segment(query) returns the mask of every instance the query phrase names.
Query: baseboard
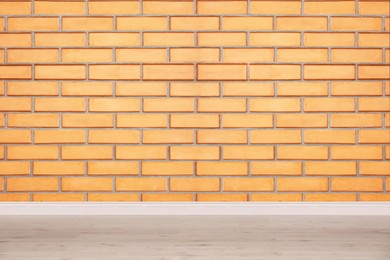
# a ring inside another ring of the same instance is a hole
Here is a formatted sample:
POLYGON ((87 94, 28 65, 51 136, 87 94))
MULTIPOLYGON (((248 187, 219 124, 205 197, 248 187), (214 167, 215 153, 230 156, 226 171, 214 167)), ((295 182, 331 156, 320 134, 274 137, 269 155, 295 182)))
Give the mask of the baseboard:
POLYGON ((208 202, 180 203, 152 203, 148 202, 136 203, 86 203, 82 202, 78 203, 39 203, 35 202, 25 203, 18 203, 2 202, 0 205, 0 215, 119 215, 220 215, 363 215, 390 216, 390 203, 362 202, 349 203, 344 202, 336 203, 281 203, 239 203, 231 203, 227 202, 221 203, 208 202))

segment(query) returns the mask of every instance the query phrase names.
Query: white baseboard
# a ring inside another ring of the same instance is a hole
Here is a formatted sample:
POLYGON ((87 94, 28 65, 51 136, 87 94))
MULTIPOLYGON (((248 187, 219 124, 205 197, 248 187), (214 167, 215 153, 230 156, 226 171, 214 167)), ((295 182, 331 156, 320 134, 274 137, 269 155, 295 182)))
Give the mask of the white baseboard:
POLYGON ((355 215, 390 216, 390 203, 386 202, 381 203, 373 202, 366 202, 312 203, 300 202, 302 203, 265 203, 251 202, 247 203, 235 202, 232 203, 228 202, 219 203, 209 202, 187 202, 169 203, 163 202, 153 203, 149 202, 115 203, 104 203, 80 202, 76 203, 40 202, 19 203, 7 202, 0 202, 0 216, 11 215, 119 215, 213 215, 355 215))

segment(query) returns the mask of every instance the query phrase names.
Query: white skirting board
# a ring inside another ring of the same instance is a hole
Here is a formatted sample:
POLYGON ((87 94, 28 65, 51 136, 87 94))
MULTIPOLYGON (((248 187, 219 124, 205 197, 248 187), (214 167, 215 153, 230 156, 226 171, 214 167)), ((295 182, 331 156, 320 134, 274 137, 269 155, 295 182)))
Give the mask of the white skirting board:
POLYGON ((62 202, 31 202, 27 203, 11 202, 0 202, 0 216, 11 215, 110 215, 114 216, 133 215, 167 215, 165 216, 174 215, 239 215, 353 215, 390 216, 390 202, 339 202, 335 203, 331 202, 315 203, 304 202, 298 203, 281 202, 277 203, 248 202, 244 203, 240 202, 158 202, 122 202, 112 203, 78 202, 74 203, 62 202))

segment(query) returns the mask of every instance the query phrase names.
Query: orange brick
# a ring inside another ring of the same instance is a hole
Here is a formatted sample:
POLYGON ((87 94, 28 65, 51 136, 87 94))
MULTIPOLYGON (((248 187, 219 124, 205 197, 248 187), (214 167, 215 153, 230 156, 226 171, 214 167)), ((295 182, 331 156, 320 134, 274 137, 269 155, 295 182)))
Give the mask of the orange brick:
POLYGON ((103 159, 112 159, 113 155, 113 150, 111 146, 63 146, 61 151, 62 157, 61 159, 68 160, 72 160, 103 159))
POLYGON ((301 69, 300 65, 251 65, 250 68, 250 79, 253 80, 287 80, 300 79, 301 77, 301 69))
POLYGON ((390 143, 390 134, 389 130, 359 130, 359 143, 390 143))
POLYGON ((301 143, 301 131, 299 130, 277 130, 271 129, 273 130, 251 130, 250 133, 250 142, 253 143, 266 143, 270 144, 279 143, 301 143))
POLYGON ((63 96, 112 96, 112 83, 108 82, 62 82, 62 92, 61 92, 63 96))
POLYGON ((25 143, 31 143, 31 131, 29 130, 15 130, 7 129, 1 130, 0 128, 0 143, 25 143))
POLYGON ((271 17, 223 17, 222 20, 222 29, 225 30, 242 30, 246 31, 251 30, 273 30, 273 18, 271 17))
POLYGON ((84 175, 85 168, 84 166, 84 162, 34 162, 33 170, 33 174, 36 175, 84 175))
POLYGON ((116 146, 116 159, 125 159, 129 160, 146 159, 167 159, 167 149, 169 149, 165 146, 147 146, 143 145, 141 146, 116 146))
POLYGON ((388 159, 386 160, 390 159, 390 146, 388 145, 386 145, 385 148, 385 159, 388 159))
POLYGON ((353 33, 305 33, 304 36, 304 44, 306 47, 315 46, 329 47, 330 46, 340 47, 353 46, 355 45, 355 34, 353 33))
POLYGON ((305 194, 305 201, 327 202, 333 202, 352 201, 356 201, 356 194, 312 194, 308 193, 310 194, 305 194))
POLYGON ((331 179, 332 185, 332 191, 383 191, 383 180, 380 178, 339 178, 335 177, 331 179))
POLYGON ((357 31, 376 31, 374 30, 380 31, 382 28, 382 19, 380 18, 374 18, 358 17, 354 18, 350 17, 333 17, 331 20, 331 30, 336 31, 336 30, 357 31))
POLYGON ((140 100, 135 98, 110 98, 104 97, 106 98, 90 98, 89 101, 89 111, 96 112, 131 112, 140 111, 140 100))
POLYGON ((263 202, 268 201, 301 201, 302 199, 302 195, 300 194, 295 193, 281 194, 261 194, 253 193, 255 194, 251 194, 250 201, 259 201, 263 202))
POLYGON ((304 133, 304 137, 305 143, 321 143, 325 144, 334 143, 340 143, 342 144, 347 143, 354 144, 355 142, 355 130, 305 130, 304 133))
POLYGON ((174 48, 170 49, 170 61, 177 62, 218 62, 220 58, 219 49, 217 48, 174 48))
POLYGON ((260 160, 269 159, 274 159, 274 150, 273 146, 224 146, 223 149, 223 159, 228 160, 232 159, 233 160, 257 160, 262 159, 260 160))
POLYGON ((111 17, 63 17, 62 22, 62 29, 66 31, 71 30, 83 30, 87 31, 106 30, 113 30, 113 18, 111 17))
POLYGON ((119 191, 167 191, 167 182, 166 178, 117 178, 116 181, 116 190, 119 191))
POLYGON ((242 32, 200 32, 202 33, 198 33, 198 45, 201 46, 246 46, 247 44, 246 33, 242 32))
POLYGON ((218 146, 203 147, 189 146, 171 146, 170 149, 170 159, 173 160, 219 160, 220 158, 220 150, 218 146))
POLYGON ((269 114, 265 115, 266 114, 224 114, 222 117, 222 126, 225 128, 241 128, 243 127, 254 128, 273 127, 273 116, 269 114))
POLYGON ((346 160, 371 159, 373 160, 378 159, 382 159, 382 147, 380 146, 370 146, 364 145, 366 146, 332 146, 331 149, 331 158, 335 160, 346 160))
POLYGON ((135 201, 139 201, 139 195, 137 194, 114 193, 103 193, 99 194, 93 193, 88 193, 88 201, 94 201, 98 202, 109 201, 120 202, 135 201))
POLYGON ((198 99, 198 112, 245 112, 246 110, 246 100, 244 99, 230 98, 202 98, 198 99))
POLYGON ((194 141, 194 131, 192 130, 144 130, 143 133, 143 143, 193 143, 194 141))
POLYGON ((225 178, 223 181, 223 190, 226 191, 273 191, 274 189, 274 180, 271 178, 225 178))
POLYGON ((197 4, 197 14, 247 14, 247 2, 243 1, 220 1, 216 0, 218 1, 198 1, 197 4))
POLYGON ((31 47, 32 45, 32 38, 31 33, 20 33, 14 34, 10 33, 4 34, 6 33, 0 33, 0 46, 5 47, 31 47))
POLYGON ((219 17, 172 17, 170 20, 170 29, 173 30, 187 30, 185 31, 192 30, 196 31, 203 30, 219 30, 219 17))
POLYGON ((0 114, 0 127, 4 127, 4 114, 0 114))
POLYGON ((298 98, 278 98, 280 99, 274 98, 253 98, 251 99, 250 100, 250 111, 253 112, 299 112, 300 110, 300 99, 298 98))
POLYGON ((248 195, 246 194, 197 194, 197 201, 219 202, 223 202, 224 201, 228 202, 241 201, 248 201, 248 195))
POLYGON ((167 30, 168 28, 168 21, 166 17, 117 17, 117 30, 135 30, 139 31, 158 30, 167 30))
POLYGON ((58 2, 44 1, 35 1, 34 4, 34 14, 53 14, 74 15, 84 15, 85 13, 85 2, 77 1, 72 1, 68 2, 63 1, 62 0, 60 5, 58 2))
POLYGON ((390 175, 390 162, 388 161, 373 162, 371 161, 363 161, 359 163, 360 175, 390 175))
POLYGON ((166 82, 116 82, 116 96, 166 96, 167 90, 166 82))
POLYGON ((240 144, 247 143, 247 131, 243 130, 198 130, 197 133, 197 143, 208 143, 212 144, 221 143, 235 143, 240 144))
POLYGON ((277 95, 280 96, 327 96, 328 94, 328 86, 326 82, 312 82, 308 81, 310 82, 278 82, 277 85, 277 95))
POLYGON ((138 175, 138 162, 132 162, 112 161, 92 161, 88 162, 88 175, 138 175))
POLYGON ((40 47, 56 47, 54 46, 68 47, 72 46, 77 47, 81 47, 86 45, 86 37, 85 33, 64 33, 60 32, 62 33, 36 33, 35 36, 35 46, 40 47))
POLYGON ((7 95, 10 96, 57 96, 58 94, 58 83, 56 82, 8 82, 7 87, 7 95))
MULTIPOLYGON (((4 61, 4 55, 5 51, 4 50, 0 50, 0 63, 3 63, 4 61)), ((0 31, 1 29, 1 18, 0 20, 0 31)))
POLYGON ((50 144, 65 143, 63 144, 70 143, 85 143, 86 139, 85 138, 85 131, 83 130, 34 130, 34 143, 39 144, 50 144))
POLYGON ((300 46, 301 42, 301 40, 300 33, 279 33, 271 32, 269 33, 250 33, 250 46, 275 47, 274 46, 280 47, 278 46, 300 46))
POLYGON ((168 123, 168 115, 164 114, 118 114, 117 117, 117 127, 143 128, 145 127, 148 128, 163 128, 167 127, 168 123))
POLYGON ((360 1, 359 4, 359 14, 364 15, 381 15, 379 14, 385 15, 389 15, 390 3, 387 1, 360 1))
POLYGON ((62 52, 62 61, 65 62, 111 62, 112 60, 112 50, 110 49, 63 49, 62 52))
POLYGON ((26 201, 30 201, 30 194, 28 193, 4 193, 0 194, 0 201, 10 202, 14 201, 17 202, 26 201))
POLYGON ((62 191, 112 191, 113 185, 112 180, 113 182, 112 178, 103 178, 81 177, 73 178, 71 177, 64 177, 66 178, 62 178, 62 191))
POLYGON ((88 142, 91 143, 104 143, 108 144, 113 143, 139 143, 139 131, 137 130, 89 130, 88 135, 88 142))
POLYGON ((163 2, 154 0, 156 1, 146 1, 142 3, 143 7, 143 14, 164 14, 175 15, 179 14, 181 15, 194 14, 194 3, 191 1, 163 1, 163 2))
POLYGON ((273 83, 269 82, 260 82, 262 83, 256 82, 224 82, 223 85, 223 95, 226 96, 246 96, 244 97, 251 96, 274 96, 274 87, 273 83))
POLYGON ((31 111, 31 98, 22 98, 16 97, 18 98, 12 97, 1 97, 0 100, 0 111, 31 111))
POLYGON ((89 36, 89 46, 100 47, 128 47, 139 46, 140 44, 140 37, 139 33, 90 33, 89 36))
POLYGON ((35 191, 33 192, 40 191, 58 191, 58 179, 56 178, 47 178, 36 177, 32 178, 7 178, 7 191, 35 191))
POLYGON ((327 17, 279 17, 277 18, 276 19, 276 29, 279 30, 294 30, 292 31, 300 30, 298 31, 303 30, 307 31, 314 30, 318 31, 319 30, 327 30, 328 23, 327 21, 327 17))
POLYGON ((171 47, 176 46, 180 47, 187 46, 194 46, 194 34, 192 33, 184 33, 186 32, 180 33, 176 33, 171 32, 167 33, 151 33, 145 32, 147 33, 143 33, 143 45, 146 46, 164 46, 171 47))
POLYGON ((278 146, 277 149, 277 158, 282 160, 285 159, 299 159, 312 160, 316 159, 320 160, 324 159, 328 159, 328 147, 326 146, 278 146))
POLYGON ((386 18, 385 19, 385 31, 390 31, 390 17, 386 18))
POLYGON ((328 60, 328 50, 326 49, 278 49, 278 54, 277 58, 278 62, 327 62, 328 60))
POLYGON ((273 49, 263 48, 252 48, 248 49, 240 48, 234 48, 230 49, 228 48, 224 48, 223 53, 223 61, 226 62, 239 62, 243 63, 252 62, 273 62, 274 58, 274 51, 273 49))
POLYGON ((307 112, 322 112, 333 111, 337 112, 338 111, 353 112, 355 109, 355 100, 352 98, 305 98, 304 101, 304 111, 307 112))
POLYGON ((385 111, 390 111, 390 101, 388 98, 384 97, 382 98, 358 98, 358 110, 361 111, 367 112, 368 111, 380 111, 378 112, 385 111))
POLYGON ((266 14, 270 15, 279 14, 301 14, 301 2, 297 1, 291 1, 285 0, 287 1, 251 1, 250 4, 250 13, 253 14, 266 14))
POLYGON ((390 114, 389 113, 385 113, 384 116, 385 116, 384 121, 384 126, 388 128, 390 127, 390 114))
POLYGON ((7 158, 11 160, 18 159, 58 159, 58 147, 56 146, 9 146, 7 149, 7 158))
POLYGON ((194 195, 192 194, 185 194, 179 193, 181 194, 167 193, 162 193, 164 194, 159 193, 157 194, 142 194, 142 201, 157 202, 167 202, 186 201, 194 201, 194 195))
POLYGON ((308 175, 322 175, 326 176, 333 175, 356 175, 356 162, 311 162, 307 161, 306 163, 305 161, 305 174, 308 175))
POLYGON ((170 85, 170 96, 219 96, 220 94, 220 90, 219 83, 217 82, 203 83, 197 82, 184 82, 186 83, 178 82, 172 82, 170 85))
POLYGON ((142 175, 193 175, 193 170, 194 166, 192 162, 142 162, 142 175))
POLYGON ((3 144, 1 147, 0 145, 0 159, 4 159, 5 157, 5 149, 3 144))
POLYGON ((139 2, 135 1, 90 1, 92 2, 88 2, 88 10, 89 14, 95 15, 98 14, 111 14, 115 15, 122 14, 139 14, 139 2))
POLYGON ((151 99, 144 99, 143 102, 143 111, 148 112, 167 112, 165 111, 174 112, 193 112, 194 110, 194 103, 195 103, 193 98, 153 98, 151 99))
POLYGON ((185 64, 177 65, 170 64, 168 65, 164 64, 166 65, 143 65, 143 80, 193 80, 195 76, 194 73, 194 65, 185 64))
POLYGON ((328 178, 316 177, 305 177, 295 178, 279 177, 281 178, 277 178, 277 191, 327 191, 328 189, 328 178))
POLYGON ((119 62, 165 62, 167 59, 166 49, 116 49, 116 61, 119 62))
POLYGON ((333 1, 329 0, 331 1, 305 1, 304 6, 304 14, 355 14, 355 3, 356 2, 347 0, 343 1, 333 1))
POLYGON ((31 79, 32 75, 31 74, 31 66, 23 66, 17 65, 19 66, 13 66, 1 65, 0 68, 0 79, 31 79))
POLYGON ((11 17, 9 18, 8 19, 8 30, 11 31, 26 31, 30 30, 33 31, 45 31, 58 30, 59 28, 59 18, 49 17, 11 17))
POLYGON ((330 79, 336 80, 339 79, 354 79, 355 77, 355 66, 353 65, 305 65, 304 68, 304 78, 307 79, 325 79, 323 80, 330 79))
POLYGON ((390 194, 362 194, 361 192, 360 197, 360 201, 390 201, 390 194))
POLYGON ((11 127, 58 127, 59 125, 59 115, 53 114, 9 114, 8 117, 8 126, 11 127))
POLYGON ((358 46, 363 47, 388 47, 390 44, 390 40, 388 36, 388 33, 359 33, 358 44, 358 46))
POLYGON ((382 50, 378 49, 333 49, 332 52, 332 62, 355 62, 353 63, 360 62, 382 62, 382 50))
POLYGON ((89 68, 89 79, 106 80, 135 80, 140 79, 140 66, 138 65, 90 65, 89 68))
POLYGON ((224 175, 233 175, 231 176, 240 175, 248 175, 248 163, 246 162, 197 162, 196 165, 196 175, 200 176, 207 175, 216 175, 220 176, 224 175))
POLYGON ((386 191, 390 191, 390 178, 386 178, 386 191))
POLYGON ((325 114, 278 114, 276 117, 276 126, 279 127, 299 127, 297 128, 306 127, 327 127, 327 115, 325 114))
POLYGON ((377 114, 332 114, 331 117, 331 126, 334 127, 381 127, 382 125, 382 119, 381 115, 377 114))
POLYGON ((83 98, 36 98, 35 101, 35 111, 38 112, 46 112, 50 111, 57 112, 67 111, 72 112, 81 112, 86 110, 86 100, 83 98))
POLYGON ((198 67, 198 74, 197 76, 198 80, 246 80, 247 76, 246 67, 247 66, 243 64, 237 65, 230 65, 224 64, 220 65, 212 64, 199 64, 198 67))
POLYGON ((29 175, 30 173, 30 162, 28 161, 16 161, 18 162, 10 161, 4 161, 0 162, 0 176, 3 175, 7 175, 5 176, 12 175, 29 175))
POLYGON ((86 77, 86 70, 85 65, 36 65, 35 68, 35 79, 60 79, 64 80, 77 79, 85 79, 86 77))
POLYGON ((170 127, 173 128, 217 128, 220 126, 219 122, 220 118, 218 114, 172 114, 170 117, 170 127))
POLYGON ((54 49, 8 49, 7 52, 7 61, 10 62, 29 62, 33 63, 42 62, 54 62, 54 63, 58 62, 58 50, 54 49))
POLYGON ((219 178, 171 178, 170 181, 170 190, 173 191, 219 191, 220 189, 220 182, 219 178))
POLYGON ((387 65, 368 66, 364 65, 360 65, 358 69, 358 78, 361 79, 384 79, 382 80, 390 79, 390 75, 389 66, 387 65))
POLYGON ((0 15, 27 15, 31 14, 31 4, 30 2, 18 1, 4 1, 0 2, 0 15))
POLYGON ((84 194, 80 193, 70 194, 63 194, 59 193, 55 194, 51 193, 44 194, 38 193, 36 193, 32 195, 32 201, 36 201, 45 202, 49 201, 52 202, 73 202, 84 201, 84 194))

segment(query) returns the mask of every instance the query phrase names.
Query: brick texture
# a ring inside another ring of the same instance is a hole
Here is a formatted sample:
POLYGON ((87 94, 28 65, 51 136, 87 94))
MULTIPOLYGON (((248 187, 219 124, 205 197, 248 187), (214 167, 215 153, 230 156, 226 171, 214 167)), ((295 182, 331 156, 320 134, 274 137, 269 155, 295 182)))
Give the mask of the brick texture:
POLYGON ((390 16, 388 0, 322 0, 250 0, 94 0, 50 1, 48 0, 0 1, 0 201, 285 201, 390 201, 390 16))

